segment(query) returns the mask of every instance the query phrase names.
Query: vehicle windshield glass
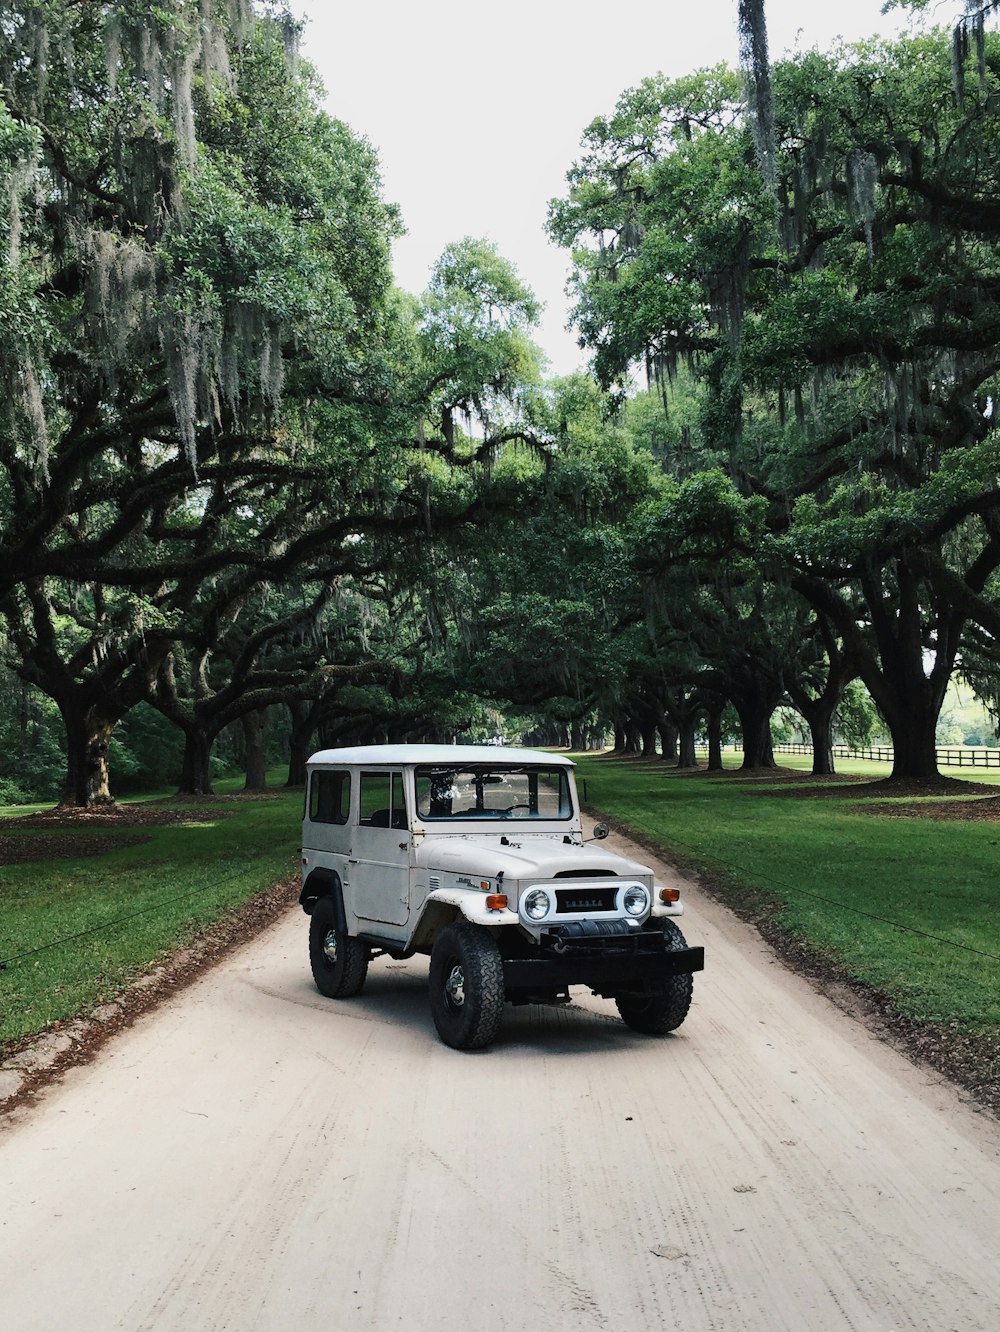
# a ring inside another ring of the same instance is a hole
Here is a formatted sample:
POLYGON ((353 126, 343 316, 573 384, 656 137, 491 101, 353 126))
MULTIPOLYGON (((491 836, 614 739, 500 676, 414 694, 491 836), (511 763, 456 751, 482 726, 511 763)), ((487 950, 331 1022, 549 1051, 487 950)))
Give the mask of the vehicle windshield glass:
POLYGON ((415 771, 417 814, 421 820, 461 818, 491 820, 512 818, 525 819, 568 820, 573 814, 567 768, 558 767, 510 767, 491 765, 417 767, 415 771))

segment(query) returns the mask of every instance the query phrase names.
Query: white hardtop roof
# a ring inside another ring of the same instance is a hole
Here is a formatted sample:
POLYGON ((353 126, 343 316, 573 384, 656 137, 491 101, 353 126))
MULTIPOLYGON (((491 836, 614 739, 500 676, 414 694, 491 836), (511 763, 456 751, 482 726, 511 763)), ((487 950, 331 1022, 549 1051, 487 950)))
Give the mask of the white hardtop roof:
POLYGON ((493 764, 506 765, 554 765, 572 767, 572 761, 562 755, 526 748, 485 745, 397 744, 385 744, 326 749, 313 754, 308 761, 310 765, 358 765, 378 767, 416 764, 455 767, 465 765, 493 764))

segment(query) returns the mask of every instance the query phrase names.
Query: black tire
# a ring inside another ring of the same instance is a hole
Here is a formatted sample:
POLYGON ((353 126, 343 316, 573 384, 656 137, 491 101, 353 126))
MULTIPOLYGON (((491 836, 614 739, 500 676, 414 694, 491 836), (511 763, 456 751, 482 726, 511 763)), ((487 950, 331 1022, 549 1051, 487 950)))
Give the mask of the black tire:
POLYGON ((333 904, 329 897, 318 899, 310 919, 309 944, 310 962, 315 983, 321 993, 330 998, 347 998, 359 993, 365 981, 371 951, 344 931, 337 930, 333 904))
POLYGON ((503 967, 496 941, 486 929, 462 922, 445 928, 436 939, 432 948, 429 977, 431 1014, 440 1039, 453 1048, 465 1050, 485 1048, 495 1039, 501 1023, 505 998, 503 967))
MULTIPOLYGON (((620 998, 615 1001, 621 1019, 634 1031, 649 1035, 664 1035, 674 1030, 684 1022, 690 1008, 693 990, 693 976, 689 973, 672 976, 668 979, 666 993, 642 998, 620 998)), ((663 927, 668 950, 677 951, 688 947, 684 935, 672 921, 666 920, 663 927)))

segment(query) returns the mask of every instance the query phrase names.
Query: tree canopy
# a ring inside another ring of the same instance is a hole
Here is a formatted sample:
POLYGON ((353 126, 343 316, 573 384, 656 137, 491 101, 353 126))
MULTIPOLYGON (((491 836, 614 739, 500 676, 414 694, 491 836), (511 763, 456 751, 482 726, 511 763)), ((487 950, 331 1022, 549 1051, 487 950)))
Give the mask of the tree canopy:
POLYGON ((546 383, 533 334, 540 306, 509 260, 482 238, 452 239, 420 295, 394 288, 389 253, 402 219, 383 195, 375 149, 323 108, 323 93, 284 6, 225 0, 69 4, 25 0, 0 6, 0 376, 0 609, 4 669, 59 712, 66 734, 66 801, 110 801, 109 754, 130 715, 179 732, 183 788, 210 790, 212 746, 228 726, 253 732, 262 709, 285 709, 293 780, 310 741, 455 735, 512 718, 538 737, 617 740, 693 764, 699 727, 718 766, 725 717, 735 719, 748 767, 773 764, 770 717, 789 701, 809 723, 817 772, 831 769, 833 727, 867 725, 862 684, 894 741, 897 777, 934 776, 936 723, 949 681, 960 672, 993 702, 1000 631, 1000 471, 994 424, 1000 366, 1000 48, 988 22, 996 4, 967 5, 953 30, 801 53, 771 65, 760 0, 737 5, 742 67, 647 78, 587 127, 563 197, 552 202, 548 234, 572 253, 574 322, 594 373, 546 383))
MULTIPOLYGON (((110 733, 138 700, 149 700, 187 727, 219 697, 208 663, 218 655, 230 718, 261 704, 253 688, 234 691, 235 665, 277 632, 253 627, 266 588, 293 583, 305 593, 293 622, 328 605, 331 580, 365 577, 394 563, 421 532, 474 517, 491 453, 509 436, 526 438, 522 396, 538 372, 527 334, 538 307, 507 262, 485 243, 466 241, 448 247, 421 305, 393 291, 388 263, 397 212, 383 201, 376 157, 367 143, 321 110, 319 84, 297 51, 297 27, 278 7, 176 0, 162 6, 17 4, 4 11, 2 166, 9 241, 0 279, 4 311, 0 355, 7 390, 0 418, 0 597, 14 669, 57 701, 70 735, 68 799, 108 799, 106 760, 110 733)), ((291 678, 313 693, 333 664, 299 652, 291 678)))
MULTIPOLYGON (((995 104, 1000 52, 990 34, 983 37, 982 79, 956 96, 949 40, 941 33, 802 55, 774 66, 775 191, 762 171, 738 76, 721 68, 676 81, 652 79, 622 97, 613 116, 591 124, 566 197, 553 204, 549 230, 575 254, 578 323, 602 383, 623 386, 634 364, 643 362, 669 410, 678 368, 686 365, 698 386, 703 465, 722 468, 733 503, 767 513, 754 561, 768 579, 804 601, 851 660, 879 707, 893 737, 898 775, 927 775, 935 771, 934 722, 971 625, 993 636, 997 625, 995 573, 1000 562, 993 413, 998 367, 996 185, 999 166, 995 104)), ((669 560, 688 520, 668 498, 669 560)), ((748 549, 735 539, 729 557, 739 559, 748 549)))

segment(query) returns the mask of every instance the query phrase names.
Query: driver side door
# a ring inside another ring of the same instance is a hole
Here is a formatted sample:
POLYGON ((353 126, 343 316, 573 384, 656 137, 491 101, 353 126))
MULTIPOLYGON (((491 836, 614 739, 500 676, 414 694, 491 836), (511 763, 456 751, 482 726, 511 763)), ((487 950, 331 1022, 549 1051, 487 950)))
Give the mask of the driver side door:
POLYGON ((353 840, 351 874, 354 885, 355 909, 359 917, 375 922, 404 925, 409 916, 410 834, 401 772, 363 770, 360 775, 358 821, 353 840))

